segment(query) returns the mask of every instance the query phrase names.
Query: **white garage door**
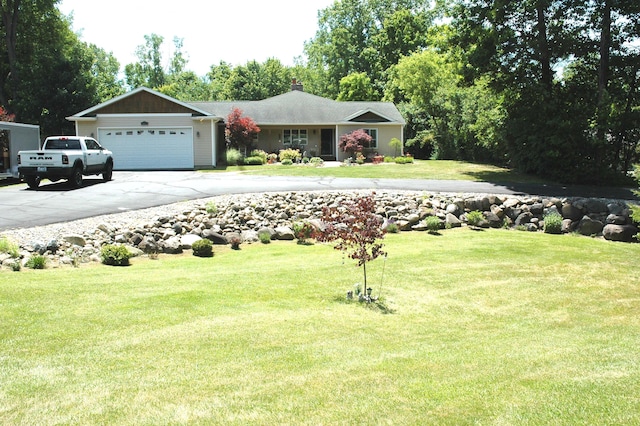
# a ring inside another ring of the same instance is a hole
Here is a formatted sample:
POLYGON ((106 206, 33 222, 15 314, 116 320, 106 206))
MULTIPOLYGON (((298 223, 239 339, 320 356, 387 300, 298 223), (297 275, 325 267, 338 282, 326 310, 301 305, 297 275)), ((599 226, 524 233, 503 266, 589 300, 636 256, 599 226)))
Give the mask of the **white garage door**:
POLYGON ((99 143, 113 152, 115 170, 159 170, 182 169, 194 169, 193 137, 191 128, 142 128, 138 129, 99 129, 99 143))

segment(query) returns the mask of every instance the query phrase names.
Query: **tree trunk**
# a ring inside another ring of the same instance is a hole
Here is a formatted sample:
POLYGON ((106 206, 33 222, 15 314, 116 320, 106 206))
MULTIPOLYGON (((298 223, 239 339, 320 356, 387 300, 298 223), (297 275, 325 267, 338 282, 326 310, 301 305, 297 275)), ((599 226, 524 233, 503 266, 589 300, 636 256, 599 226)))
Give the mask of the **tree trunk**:
POLYGON ((602 24, 600 42, 600 60, 598 78, 598 105, 601 106, 604 101, 604 95, 607 89, 608 85, 610 55, 611 33, 611 0, 605 0, 602 18, 602 24))
POLYGON ((0 101, 10 113, 14 112, 8 100, 17 98, 18 75, 17 62, 17 31, 19 11, 21 0, 7 0, 0 3, 0 12, 2 16, 2 22, 5 29, 5 39, 9 69, 9 75, 5 76, 0 76, 0 88, 9 87, 10 94, 5 93, 4 90, 0 89, 0 101))
POLYGON ((547 93, 547 95, 551 95, 553 75, 551 68, 551 54, 549 48, 546 22, 545 15, 545 7, 542 1, 536 2, 538 36, 538 45, 542 76, 541 74, 541 82, 547 93))

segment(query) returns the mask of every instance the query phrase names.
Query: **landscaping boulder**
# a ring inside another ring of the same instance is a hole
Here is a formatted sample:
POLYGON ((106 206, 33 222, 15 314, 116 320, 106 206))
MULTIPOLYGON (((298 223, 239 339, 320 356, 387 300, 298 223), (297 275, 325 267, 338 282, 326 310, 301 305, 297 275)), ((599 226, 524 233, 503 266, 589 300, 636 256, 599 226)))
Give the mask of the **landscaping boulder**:
POLYGON ((579 223, 577 229, 579 233, 586 236, 597 235, 601 233, 604 226, 602 222, 593 219, 588 216, 584 216, 579 223))
POLYGON ((632 225, 619 225, 609 224, 604 227, 602 232, 604 237, 606 240, 624 242, 632 242, 634 236, 638 233, 638 229, 632 225))
POLYGON ((583 216, 583 211, 579 208, 572 204, 565 203, 562 207, 561 213, 564 219, 570 219, 573 221, 579 221, 583 216))
POLYGON ((162 252, 169 254, 179 254, 183 252, 181 241, 180 237, 174 236, 162 242, 162 252))
POLYGON ((293 231, 290 227, 286 226, 279 226, 274 229, 275 233, 275 239, 280 240, 293 240, 295 239, 295 235, 293 231))
POLYGON ((445 222, 449 227, 454 228, 461 227, 462 223, 454 214, 448 213, 445 218, 445 222))
POLYGON ((184 249, 191 249, 193 244, 197 241, 203 239, 199 236, 194 234, 185 234, 180 238, 181 246, 184 249))
POLYGON ((86 241, 84 237, 80 235, 67 235, 63 237, 63 240, 73 245, 83 247, 86 245, 86 241))

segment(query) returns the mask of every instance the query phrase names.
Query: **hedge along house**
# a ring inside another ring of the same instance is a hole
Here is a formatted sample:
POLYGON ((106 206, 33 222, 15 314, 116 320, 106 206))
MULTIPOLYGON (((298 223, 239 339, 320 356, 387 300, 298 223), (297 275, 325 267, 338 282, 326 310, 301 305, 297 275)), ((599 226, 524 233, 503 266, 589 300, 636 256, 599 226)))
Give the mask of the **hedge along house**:
POLYGON ((395 137, 403 142, 404 119, 394 104, 385 102, 339 102, 302 92, 302 86, 294 81, 290 92, 260 101, 183 102, 147 88, 140 88, 69 117, 76 125, 76 135, 96 136, 102 145, 114 152, 115 170, 183 170, 214 167, 224 163, 226 146, 224 135, 225 120, 234 107, 242 110, 244 116, 251 117, 261 129, 254 143, 254 148, 276 153, 285 148, 297 148, 308 157, 319 156, 326 160, 345 160, 347 155, 338 149, 339 136, 363 128, 373 139, 371 147, 367 148, 366 154, 397 155, 388 143, 395 137))

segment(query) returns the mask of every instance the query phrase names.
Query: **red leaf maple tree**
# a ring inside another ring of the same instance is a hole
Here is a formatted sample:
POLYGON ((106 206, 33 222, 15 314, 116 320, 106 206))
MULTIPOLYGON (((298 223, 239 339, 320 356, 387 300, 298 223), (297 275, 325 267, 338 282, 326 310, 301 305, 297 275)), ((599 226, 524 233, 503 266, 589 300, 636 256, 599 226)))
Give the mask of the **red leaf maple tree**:
POLYGON ((379 240, 385 237, 386 230, 382 228, 383 219, 375 213, 375 202, 373 194, 336 206, 324 207, 322 217, 323 229, 316 230, 314 237, 319 242, 336 242, 334 248, 347 253, 350 258, 357 260, 357 266, 363 266, 364 282, 364 294, 367 295, 367 284, 366 263, 386 254, 382 249, 384 245, 379 240))
POLYGON ((250 147, 255 137, 260 131, 260 129, 253 119, 247 116, 242 117, 243 111, 238 108, 234 108, 228 116, 227 119, 225 131, 226 140, 229 147, 240 149, 244 148, 246 156, 246 150, 250 147))

